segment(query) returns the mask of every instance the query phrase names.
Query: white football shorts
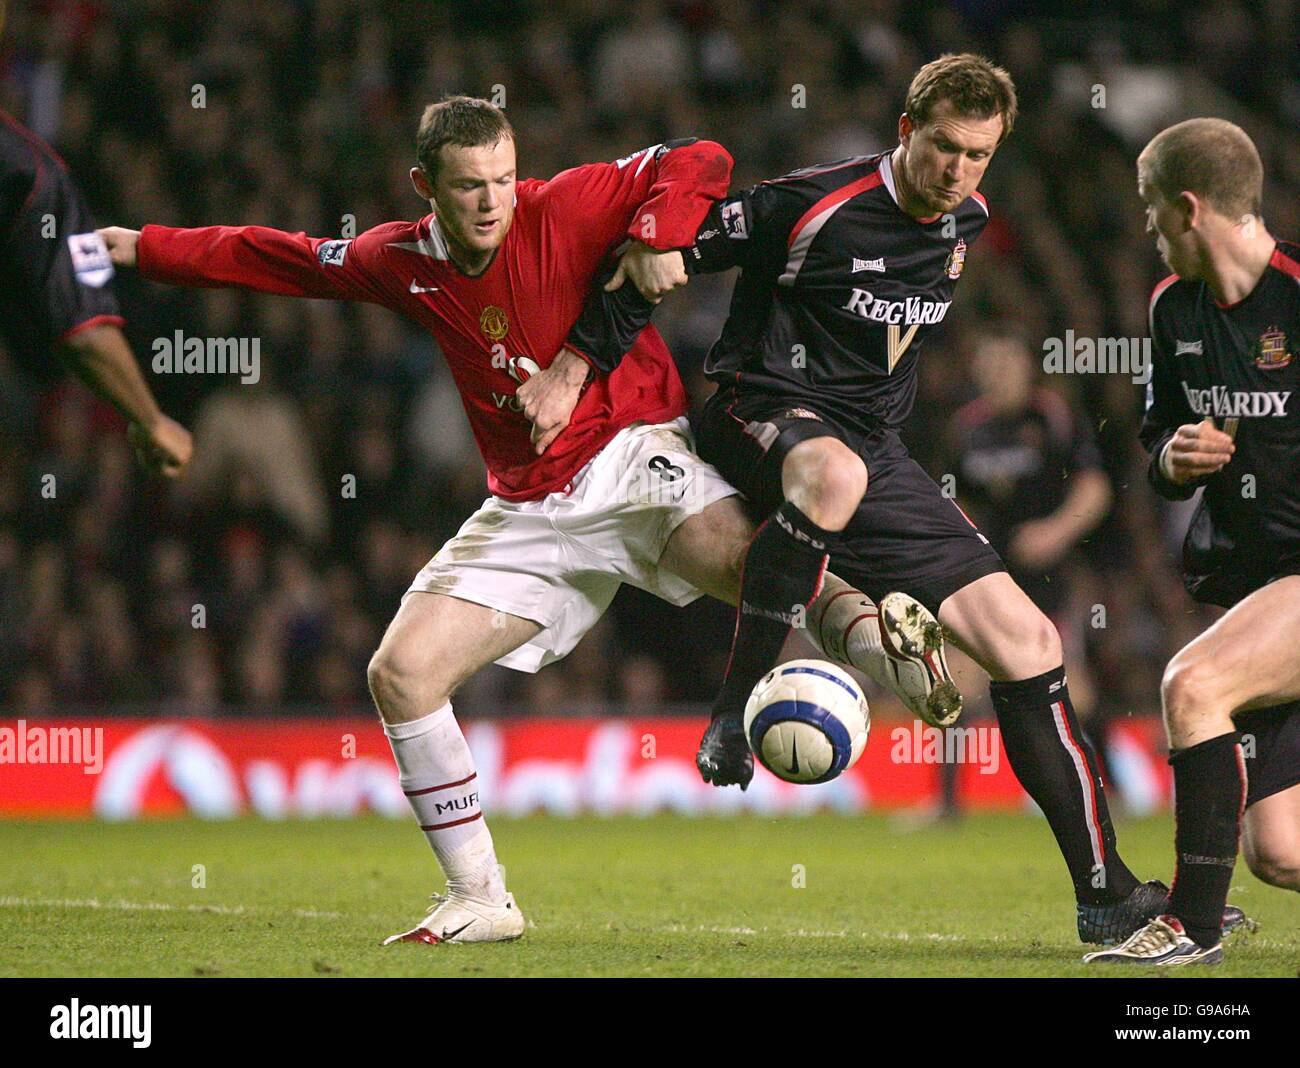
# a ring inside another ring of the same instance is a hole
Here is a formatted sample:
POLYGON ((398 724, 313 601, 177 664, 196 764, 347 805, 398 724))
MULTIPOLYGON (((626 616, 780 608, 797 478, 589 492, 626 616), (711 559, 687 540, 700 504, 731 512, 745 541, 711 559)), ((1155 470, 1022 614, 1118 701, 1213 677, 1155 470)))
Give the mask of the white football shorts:
POLYGON ((536 501, 512 502, 490 496, 418 574, 406 594, 419 591, 445 594, 534 621, 544 628, 532 639, 496 662, 529 673, 566 656, 606 610, 622 583, 629 583, 680 607, 700 597, 702 592, 680 577, 660 569, 658 562, 672 533, 684 521, 716 501, 738 494, 716 469, 696 455, 688 421, 684 417, 665 424, 635 424, 622 430, 576 474, 568 492, 554 492, 536 501))

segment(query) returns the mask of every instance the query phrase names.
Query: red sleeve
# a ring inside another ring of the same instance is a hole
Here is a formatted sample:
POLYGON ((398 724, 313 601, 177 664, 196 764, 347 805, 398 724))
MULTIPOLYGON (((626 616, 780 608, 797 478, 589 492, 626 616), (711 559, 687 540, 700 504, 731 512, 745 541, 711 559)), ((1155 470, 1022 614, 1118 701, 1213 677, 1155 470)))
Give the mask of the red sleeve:
POLYGON ((730 184, 733 160, 729 153, 716 142, 690 139, 653 146, 614 162, 585 165, 562 172, 548 183, 545 195, 551 209, 571 218, 581 218, 591 241, 605 250, 629 237, 661 250, 685 248, 693 244, 700 225, 713 202, 725 196, 730 184))
POLYGON ((239 287, 283 295, 387 302, 388 297, 376 267, 384 236, 374 229, 354 239, 324 239, 257 226, 218 226, 184 229, 147 224, 143 229, 138 247, 138 266, 143 276, 154 281, 201 287, 239 287))

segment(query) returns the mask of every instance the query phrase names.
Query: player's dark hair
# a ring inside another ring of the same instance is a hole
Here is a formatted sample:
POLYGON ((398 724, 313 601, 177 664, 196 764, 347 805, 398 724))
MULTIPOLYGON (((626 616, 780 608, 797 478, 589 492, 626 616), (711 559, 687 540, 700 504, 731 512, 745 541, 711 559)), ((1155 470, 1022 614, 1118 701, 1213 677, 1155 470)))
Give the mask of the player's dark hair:
POLYGON ((1156 135, 1138 156, 1139 175, 1143 185, 1154 188, 1166 202, 1176 200, 1184 190, 1193 193, 1223 215, 1236 219, 1261 214, 1263 187, 1263 166, 1257 150, 1249 135, 1237 125, 1218 118, 1193 118, 1167 128, 1156 135))
POLYGON ((425 107, 415 140, 417 161, 431 182, 436 180, 441 148, 448 144, 464 147, 491 146, 504 139, 514 140, 514 131, 503 110, 486 100, 462 95, 451 95, 425 107))
POLYGON ((949 100, 959 115, 990 118, 998 114, 1003 119, 999 144, 1010 134, 1019 113, 1015 86, 1008 72, 982 56, 971 53, 952 54, 948 53, 922 66, 917 72, 908 89, 904 109, 917 127, 924 126, 931 120, 934 108, 942 101, 949 100))

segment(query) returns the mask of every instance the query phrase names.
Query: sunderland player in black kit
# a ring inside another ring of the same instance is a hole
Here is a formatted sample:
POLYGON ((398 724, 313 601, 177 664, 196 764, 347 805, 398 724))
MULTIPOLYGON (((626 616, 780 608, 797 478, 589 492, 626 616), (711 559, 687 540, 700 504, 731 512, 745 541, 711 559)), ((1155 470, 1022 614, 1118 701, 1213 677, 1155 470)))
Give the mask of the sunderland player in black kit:
MULTIPOLYGON (((1140 883, 1119 857, 1095 756, 1084 742, 1068 695, 1059 636, 1050 621, 1009 577, 998 555, 959 509, 908 455, 897 434, 915 399, 917 357, 928 334, 947 314, 964 264, 989 215, 976 186, 1017 113, 1010 76, 980 56, 946 55, 920 69, 909 89, 894 151, 800 170, 717 203, 684 256, 687 273, 741 267, 724 332, 709 355, 705 371, 718 386, 698 424, 698 449, 744 494, 761 525, 743 562, 742 601, 729 671, 696 760, 704 777, 717 785, 748 782, 754 770, 741 719, 749 691, 778 657, 797 607, 813 600, 827 563, 874 600, 889 590, 905 590, 936 615, 954 639, 992 678, 991 693, 1005 749, 1019 780, 1046 815, 1067 863, 1077 896, 1079 937, 1092 943, 1120 940, 1165 908, 1168 890, 1158 883, 1140 883)), ((650 311, 631 286, 594 299, 576 325, 569 344, 601 360, 605 347, 621 352, 650 311)))
POLYGON ((81 194, 72 182, 61 159, 33 133, 0 110, 0 337, 32 380, 43 385, 62 373, 64 360, 103 399, 113 404, 129 422, 128 434, 142 463, 156 472, 175 478, 188 462, 192 448, 189 432, 160 411, 120 328, 124 322, 108 283, 115 271, 81 194))
POLYGON ((1273 238, 1260 218, 1264 172, 1256 148, 1241 128, 1220 119, 1192 119, 1158 133, 1138 158, 1139 191, 1147 207, 1148 228, 1174 275, 1158 284, 1150 301, 1153 368, 1141 438, 1151 455, 1150 477, 1158 493, 1183 500, 1204 487, 1182 549, 1187 588, 1196 600, 1229 609, 1214 625, 1178 653, 1165 671, 1161 693, 1174 773, 1176 876, 1168 910, 1117 948, 1084 959, 1171 965, 1222 960, 1219 923, 1241 839, 1249 868, 1265 883, 1300 892, 1300 662, 1295 645, 1300 629, 1300 345, 1300 246, 1273 238))

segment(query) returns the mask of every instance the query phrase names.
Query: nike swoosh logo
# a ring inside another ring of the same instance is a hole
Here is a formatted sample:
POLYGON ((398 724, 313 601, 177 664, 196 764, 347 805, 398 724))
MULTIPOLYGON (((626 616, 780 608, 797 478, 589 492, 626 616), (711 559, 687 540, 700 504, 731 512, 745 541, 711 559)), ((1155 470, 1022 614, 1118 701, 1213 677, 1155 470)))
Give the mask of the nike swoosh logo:
POLYGON ((453 931, 449 932, 444 928, 440 938, 441 941, 450 941, 469 927, 474 921, 472 920, 453 931))
POLYGON ((438 291, 440 287, 434 286, 427 287, 418 285, 416 281, 411 280, 409 292, 413 294, 438 291))
POLYGON ((797 739, 792 739, 792 766, 789 771, 793 774, 798 774, 800 770, 797 753, 797 739))

